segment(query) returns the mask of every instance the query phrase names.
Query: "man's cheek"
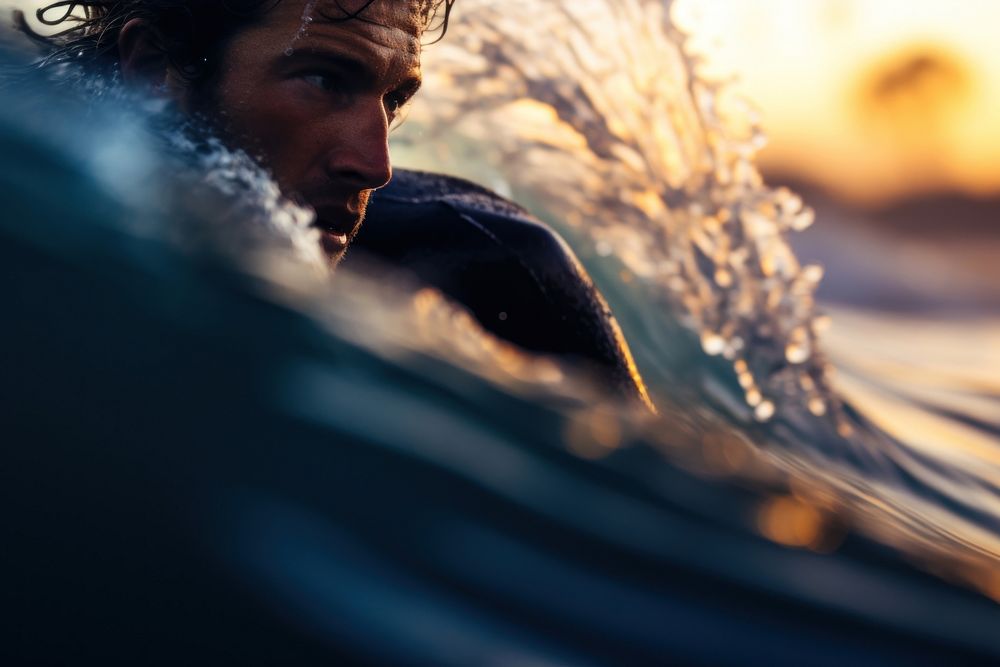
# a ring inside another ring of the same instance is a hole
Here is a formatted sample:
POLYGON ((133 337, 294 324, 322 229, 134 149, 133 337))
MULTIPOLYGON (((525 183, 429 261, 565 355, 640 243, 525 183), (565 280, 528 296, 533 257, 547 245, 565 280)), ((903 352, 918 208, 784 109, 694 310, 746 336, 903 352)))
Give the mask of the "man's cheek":
POLYGON ((240 129, 245 143, 252 146, 258 160, 263 164, 273 170, 279 179, 289 177, 296 172, 295 163, 308 160, 306 153, 309 147, 307 142, 303 140, 302 125, 284 114, 264 110, 244 119, 240 129))

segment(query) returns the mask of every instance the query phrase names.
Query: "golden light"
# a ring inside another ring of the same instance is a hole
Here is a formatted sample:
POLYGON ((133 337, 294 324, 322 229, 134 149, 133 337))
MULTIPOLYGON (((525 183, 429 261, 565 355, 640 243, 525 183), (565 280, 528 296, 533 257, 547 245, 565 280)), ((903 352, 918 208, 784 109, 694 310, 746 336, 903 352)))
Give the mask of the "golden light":
POLYGON ((812 504, 794 496, 790 495, 771 498, 762 503, 757 512, 757 528, 762 535, 776 543, 791 547, 805 548, 822 553, 830 553, 839 547, 846 535, 846 527, 842 525, 833 517, 820 510, 812 504))
POLYGON ((599 459, 609 454, 622 445, 623 437, 620 415, 610 406, 597 406, 581 410, 570 416, 564 429, 564 438, 569 449, 581 457, 589 459, 599 459))
POLYGON ((751 0, 740 2, 711 2, 704 0, 677 0, 674 17, 692 33, 693 45, 706 56, 706 68, 715 74, 737 73, 739 90, 759 108, 770 142, 759 158, 765 172, 814 181, 842 197, 870 204, 921 192, 955 190, 976 196, 1000 192, 1000 42, 995 33, 1000 21, 1000 4, 989 0, 958 0, 949 3, 925 0, 751 0))

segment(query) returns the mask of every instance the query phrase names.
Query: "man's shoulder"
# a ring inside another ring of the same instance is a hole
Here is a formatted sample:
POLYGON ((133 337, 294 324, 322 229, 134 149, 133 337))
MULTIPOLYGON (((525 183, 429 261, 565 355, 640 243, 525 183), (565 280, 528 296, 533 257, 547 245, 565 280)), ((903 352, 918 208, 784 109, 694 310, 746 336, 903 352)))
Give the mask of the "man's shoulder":
POLYGON ((531 351, 583 359, 610 372, 617 382, 634 391, 628 351, 608 308, 586 271, 564 240, 552 229, 513 202, 475 183, 449 176, 403 170, 372 199, 364 225, 353 247, 409 272, 468 308, 489 332, 531 351))
POLYGON ((519 205, 480 185, 458 177, 424 172, 403 170, 397 173, 390 184, 378 192, 370 205, 367 222, 358 238, 359 245, 377 244, 381 247, 418 235, 424 236, 425 241, 397 251, 418 253, 430 244, 437 248, 455 242, 470 251, 474 250, 481 260, 485 254, 509 253, 519 258, 522 264, 534 264, 537 260, 550 267, 553 261, 576 268, 575 258, 569 248, 558 234, 519 205), (427 238, 433 231, 435 238, 427 238))

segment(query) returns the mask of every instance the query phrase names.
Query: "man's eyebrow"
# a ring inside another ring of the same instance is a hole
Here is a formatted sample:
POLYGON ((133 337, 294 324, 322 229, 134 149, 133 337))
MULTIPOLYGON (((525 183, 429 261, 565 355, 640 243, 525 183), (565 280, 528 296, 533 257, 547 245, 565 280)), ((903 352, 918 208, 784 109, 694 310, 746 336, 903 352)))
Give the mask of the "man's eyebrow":
POLYGON ((376 76, 374 70, 362 60, 334 51, 322 49, 298 49, 291 57, 297 60, 306 60, 316 62, 321 62, 326 65, 333 66, 348 74, 367 80, 375 80, 376 76))
POLYGON ((419 90, 422 87, 423 81, 420 76, 410 76, 405 79, 395 88, 395 92, 403 95, 407 98, 413 97, 419 90))
MULTIPOLYGON (((374 84, 377 79, 375 71, 370 65, 363 60, 336 51, 319 48, 297 50, 291 57, 300 60, 310 61, 337 68, 359 81, 369 81, 374 84)), ((412 96, 419 90, 423 82, 422 77, 417 69, 415 73, 411 73, 406 76, 395 86, 394 90, 412 96)))

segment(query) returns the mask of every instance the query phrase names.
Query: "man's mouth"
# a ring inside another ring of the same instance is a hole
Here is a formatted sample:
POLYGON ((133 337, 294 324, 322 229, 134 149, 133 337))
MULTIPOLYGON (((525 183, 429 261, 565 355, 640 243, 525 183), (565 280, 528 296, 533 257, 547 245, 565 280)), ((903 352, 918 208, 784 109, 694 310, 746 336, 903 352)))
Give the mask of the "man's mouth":
POLYGON ((357 233, 362 222, 370 193, 366 191, 357 192, 349 191, 339 191, 328 186, 326 190, 314 189, 311 196, 306 194, 299 195, 301 200, 311 206, 315 213, 314 227, 320 231, 322 248, 332 258, 340 258, 357 233))
POLYGON ((342 252, 348 245, 359 226, 361 216, 351 213, 347 208, 334 210, 317 209, 317 218, 313 225, 321 231, 321 242, 325 250, 331 254, 342 252))
POLYGON ((333 232, 320 228, 321 236, 321 244, 325 252, 329 254, 335 254, 343 251, 347 247, 349 240, 348 235, 344 233, 333 232))

